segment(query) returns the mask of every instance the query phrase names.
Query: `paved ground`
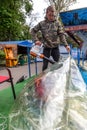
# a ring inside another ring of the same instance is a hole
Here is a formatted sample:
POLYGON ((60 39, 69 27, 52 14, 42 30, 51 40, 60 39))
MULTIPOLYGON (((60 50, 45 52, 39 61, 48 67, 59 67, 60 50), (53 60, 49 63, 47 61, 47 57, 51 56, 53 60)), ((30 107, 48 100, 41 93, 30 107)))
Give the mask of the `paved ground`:
MULTIPOLYGON (((29 77, 29 69, 27 63, 26 65, 20 66, 9 68, 11 71, 13 79, 13 83, 15 84, 21 76, 24 76, 22 75, 29 77)), ((8 76, 8 72, 7 71, 5 68, 6 67, 1 67, 0 65, 0 75, 3 75, 8 76)), ((36 68, 34 63, 32 63, 30 67, 31 69, 31 76, 36 74, 36 68)), ((37 72, 38 74, 41 73, 42 69, 42 62, 38 62, 37 65, 37 72)), ((9 84, 11 83, 6 82, 5 82, 1 84, 0 85, 0 90, 5 88, 11 85, 9 84)))
MULTIPOLYGON (((29 69, 27 64, 26 64, 22 66, 20 66, 9 68, 11 71, 13 79, 13 83, 15 84, 21 76, 24 76, 22 75, 29 77, 29 69)), ((6 67, 1 67, 0 65, 0 75, 3 75, 8 76, 8 73, 6 69, 4 68, 6 67)), ((36 70, 35 65, 33 62, 30 67, 31 69, 31 76, 36 74, 36 70)), ((41 73, 42 69, 42 62, 38 62, 37 65, 37 72, 38 74, 41 73)), ((11 85, 9 84, 11 83, 6 82, 1 84, 0 85, 0 90, 1 90, 11 85)), ((87 71, 87 61, 85 61, 84 63, 84 67, 87 71)), ((81 61, 80 64, 82 66, 83 66, 81 61)))

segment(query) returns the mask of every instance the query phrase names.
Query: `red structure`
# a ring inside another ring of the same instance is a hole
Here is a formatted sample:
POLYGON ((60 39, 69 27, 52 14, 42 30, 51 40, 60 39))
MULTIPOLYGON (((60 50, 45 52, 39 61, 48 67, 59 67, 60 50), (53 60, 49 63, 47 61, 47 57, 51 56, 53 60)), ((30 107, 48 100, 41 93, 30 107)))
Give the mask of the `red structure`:
POLYGON ((0 84, 4 83, 5 82, 10 82, 11 84, 12 91, 14 99, 16 99, 16 95, 14 87, 13 80, 10 69, 7 68, 8 74, 8 76, 4 76, 0 75, 0 84))

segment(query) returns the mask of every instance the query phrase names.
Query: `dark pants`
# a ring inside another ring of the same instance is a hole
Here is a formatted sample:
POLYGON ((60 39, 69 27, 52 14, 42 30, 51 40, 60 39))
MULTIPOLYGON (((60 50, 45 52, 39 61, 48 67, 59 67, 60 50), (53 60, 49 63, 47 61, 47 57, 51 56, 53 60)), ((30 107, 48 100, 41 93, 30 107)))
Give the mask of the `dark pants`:
MULTIPOLYGON (((54 60, 54 61, 58 62, 59 60, 60 55, 59 51, 59 47, 54 48, 50 49, 52 48, 44 48, 43 53, 45 56, 49 58, 51 55, 52 57, 54 60)), ((43 72, 46 68, 47 70, 48 64, 48 62, 50 62, 45 59, 43 59, 43 66, 42 70, 43 72)))

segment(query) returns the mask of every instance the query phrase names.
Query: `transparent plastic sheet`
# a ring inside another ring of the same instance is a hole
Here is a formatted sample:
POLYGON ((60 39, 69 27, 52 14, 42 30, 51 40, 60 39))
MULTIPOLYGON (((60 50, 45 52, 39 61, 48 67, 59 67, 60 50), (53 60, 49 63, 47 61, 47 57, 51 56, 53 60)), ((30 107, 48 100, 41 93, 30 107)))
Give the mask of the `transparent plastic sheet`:
POLYGON ((0 130, 5 130, 7 127, 7 118, 3 115, 0 113, 0 130))
POLYGON ((69 57, 65 60, 62 59, 60 62, 53 65, 43 74, 39 75, 40 76, 36 78, 30 82, 29 82, 16 101, 9 115, 9 130, 86 130, 87 126, 87 99, 86 86, 82 78, 78 68, 76 65, 74 60, 69 57))

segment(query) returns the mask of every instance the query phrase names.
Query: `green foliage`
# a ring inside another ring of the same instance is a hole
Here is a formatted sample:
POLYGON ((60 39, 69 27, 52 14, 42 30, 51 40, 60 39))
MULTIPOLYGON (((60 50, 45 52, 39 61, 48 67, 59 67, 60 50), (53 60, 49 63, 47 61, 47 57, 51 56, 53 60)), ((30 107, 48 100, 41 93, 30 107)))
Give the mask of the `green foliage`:
MULTIPOLYGON (((0 0, 0 6, 1 4, 0 13, 0 41, 16 40, 22 39, 22 40, 26 39, 27 35, 24 31, 25 31, 24 28, 26 24, 26 20, 24 19, 26 19, 25 14, 27 14, 28 12, 28 16, 30 11, 31 13, 32 7, 32 5, 30 1, 26 0, 4 0, 2 1, 0 0)), ((29 30, 29 28, 27 25, 27 30, 29 30)))
POLYGON ((5 59, 5 54, 3 50, 0 50, 0 59, 5 59))
POLYGON ((28 12, 29 14, 30 10, 32 10, 32 6, 28 1, 26 2, 25 3, 25 8, 27 14, 28 12))
POLYGON ((29 32, 30 28, 28 25, 25 25, 21 28, 23 28, 22 37, 21 35, 22 39, 26 40, 27 39, 31 39, 31 36, 29 32))

